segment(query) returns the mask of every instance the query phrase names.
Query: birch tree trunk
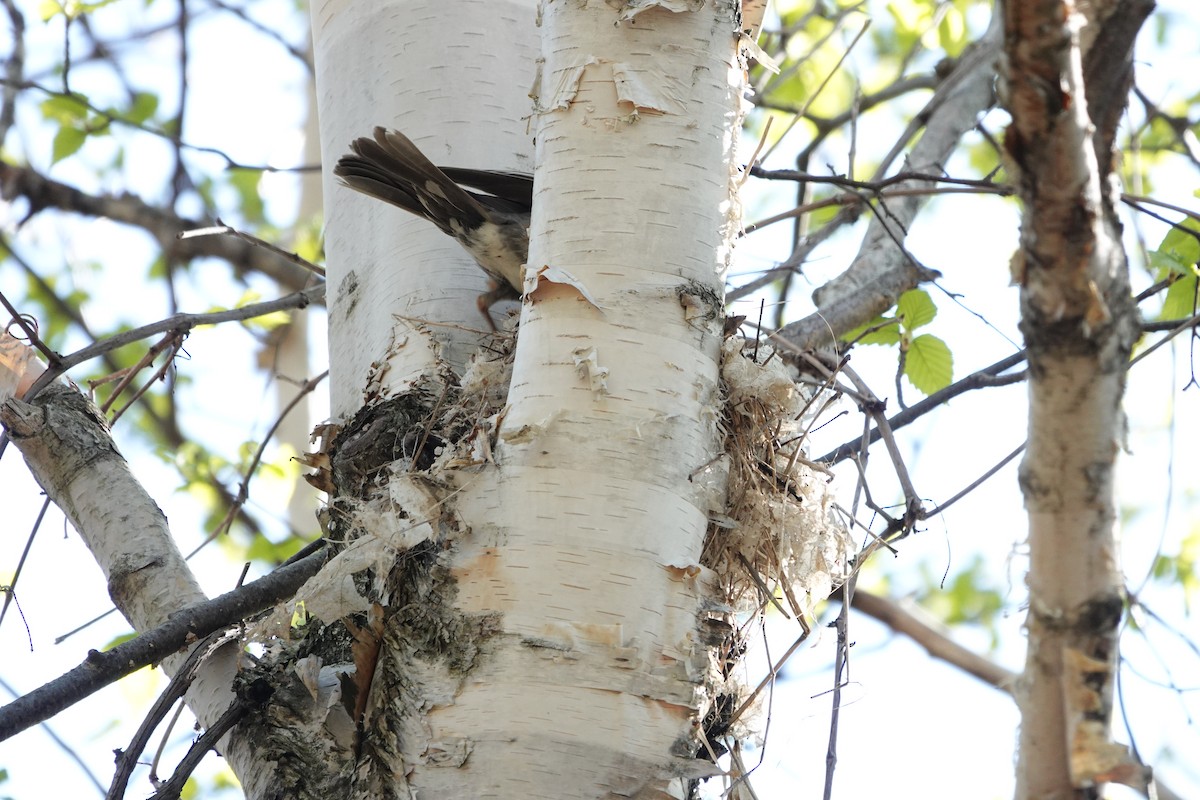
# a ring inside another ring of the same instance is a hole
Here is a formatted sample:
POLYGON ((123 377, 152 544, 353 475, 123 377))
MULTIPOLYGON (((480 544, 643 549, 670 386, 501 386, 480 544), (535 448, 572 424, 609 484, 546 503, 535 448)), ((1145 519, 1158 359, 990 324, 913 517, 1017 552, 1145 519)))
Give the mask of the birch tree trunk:
POLYGON ((332 409, 335 417, 349 417, 362 407, 368 385, 375 401, 429 380, 448 364, 460 373, 468 355, 480 344, 475 331, 484 326, 473 301, 486 289, 485 276, 458 245, 427 222, 336 184, 330 170, 355 137, 368 136, 377 125, 402 130, 435 164, 532 173, 528 91, 533 82, 538 46, 534 0, 389 0, 377 3, 326 0, 311 5, 325 192, 332 409))
POLYGON ((1115 128, 1131 79, 1130 51, 1137 30, 1152 4, 1117 0, 1076 10, 1071 2, 1007 0, 1005 7, 1008 104, 1013 120, 1004 140, 1024 206, 1020 249, 1014 257, 1014 279, 1021 284, 1022 329, 1027 341, 1031 406, 1028 445, 1019 476, 1030 521, 1028 657, 1018 701, 1022 711, 1017 798, 1096 797, 1103 782, 1119 781, 1144 788, 1146 777, 1122 747, 1112 742, 1109 724, 1124 596, 1114 526, 1113 472, 1123 427, 1121 404, 1127 362, 1137 334, 1137 313, 1130 294, 1112 173, 1115 128))
MULTIPOLYGON (((471 762, 501 797, 657 796, 683 788, 672 779, 702 775, 712 765, 696 760, 695 728, 708 694, 710 655, 703 627, 715 597, 699 564, 709 512, 721 502, 697 476, 717 455, 718 364, 723 322, 722 286, 731 229, 728 213, 741 74, 736 61, 735 8, 729 3, 692 4, 679 14, 650 3, 619 11, 606 2, 546 4, 542 21, 542 73, 534 91, 537 105, 537 183, 525 299, 506 414, 499 431, 495 466, 460 478, 459 515, 471 531, 454 552, 459 613, 497 615, 487 654, 452 702, 428 715, 427 724, 447 738, 470 741, 471 762)), ((459 776, 441 771, 435 796, 452 796, 459 776)))
MULTIPOLYGON (((722 482, 704 472, 717 455, 723 276, 735 217, 730 197, 740 106, 737 5, 725 1, 670 11, 650 2, 620 10, 605 2, 546 5, 540 18, 543 64, 535 83, 533 8, 517 3, 392 4, 381 10, 332 1, 313 8, 324 160, 331 165, 353 139, 379 124, 401 128, 438 164, 524 170, 528 101, 512 103, 535 85, 538 179, 524 304, 507 404, 503 404, 505 361, 465 357, 478 341, 474 302, 482 277, 451 240, 419 220, 326 184, 333 405, 329 539, 341 552, 301 594, 310 639, 280 646, 269 718, 242 725, 234 739, 271 769, 246 782, 249 797, 531 797, 684 796, 688 780, 714 771, 711 762, 697 759, 699 725, 715 684, 711 615, 722 612, 700 557, 710 512, 723 507, 722 482)), ((497 338, 491 351, 513 347, 497 338)))

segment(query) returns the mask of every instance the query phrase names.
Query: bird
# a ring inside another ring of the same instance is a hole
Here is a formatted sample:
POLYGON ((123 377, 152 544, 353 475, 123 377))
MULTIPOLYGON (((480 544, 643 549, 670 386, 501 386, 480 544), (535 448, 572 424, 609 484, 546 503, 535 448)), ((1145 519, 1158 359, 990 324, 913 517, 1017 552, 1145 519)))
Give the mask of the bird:
POLYGON ((356 138, 350 145, 352 153, 339 158, 333 172, 344 185, 430 221, 444 233, 455 238, 490 278, 491 289, 479 297, 477 304, 492 330, 496 328, 488 310, 497 300, 521 298, 524 267, 528 254, 530 216, 533 193, 533 178, 530 174, 435 166, 403 133, 376 126, 372 137, 356 138))

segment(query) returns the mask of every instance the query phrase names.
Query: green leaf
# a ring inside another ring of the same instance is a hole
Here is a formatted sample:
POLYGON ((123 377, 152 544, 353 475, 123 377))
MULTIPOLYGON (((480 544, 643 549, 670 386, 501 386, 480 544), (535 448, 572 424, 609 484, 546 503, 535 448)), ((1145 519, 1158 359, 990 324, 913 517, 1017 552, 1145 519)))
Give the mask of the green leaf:
POLYGON ((1196 313, 1198 280, 1194 271, 1189 275, 1176 281, 1169 287, 1161 310, 1158 319, 1165 320, 1184 319, 1192 316, 1196 313))
POLYGON ((136 632, 126 632, 118 635, 109 640, 107 644, 102 649, 102 651, 108 651, 137 637, 136 632))
POLYGON ((1188 218, 1181 225, 1171 228, 1164 237, 1158 248, 1149 254, 1148 263, 1157 280, 1162 280, 1172 274, 1183 275, 1168 288, 1158 319, 1180 319, 1192 316, 1196 308, 1198 265, 1200 261, 1200 223, 1188 218))
POLYGON ((873 345, 895 345, 899 343, 901 338, 899 321, 891 317, 880 316, 868 323, 851 330, 842 337, 842 341, 850 343, 873 345))
POLYGON ((886 9, 892 17, 895 23, 895 28, 890 33, 897 47, 902 50, 906 50, 914 46, 929 22, 930 17, 926 9, 913 2, 888 2, 886 9))
POLYGON ((914 289, 906 292, 901 295, 897 304, 897 315, 901 320, 906 331, 913 331, 929 323, 936 317, 937 308, 926 291, 919 289, 914 289))
POLYGON ((47 22, 51 19, 60 14, 65 14, 65 10, 61 4, 55 0, 43 0, 38 6, 38 15, 42 22, 47 22))
POLYGON ((242 323, 247 329, 268 332, 275 330, 288 324, 293 320, 290 312, 282 310, 273 312, 248 319, 242 323))
POLYGON ((263 174, 262 170, 232 169, 229 175, 229 183, 236 191, 241 201, 241 211, 244 218, 249 221, 259 223, 264 221, 264 206, 260 189, 260 182, 263 174))
POLYGON ((987 139, 970 137, 964 140, 968 161, 973 172, 981 177, 989 175, 994 182, 1002 185, 1007 183, 1007 174, 993 144, 987 139))
POLYGON ((995 648, 999 641, 996 623, 1005 606, 1004 594, 993 588, 987 561, 977 554, 968 563, 964 569, 946 580, 940 573, 933 575, 927 563, 921 563, 918 569, 928 584, 920 599, 921 606, 947 624, 956 625, 962 624, 979 625, 991 635, 991 648, 995 648))
MULTIPOLYGON (((836 203, 822 206, 809 213, 808 217, 813 228, 818 228, 823 226, 831 221, 842 211, 843 207, 836 203)), ((818 194, 814 193, 815 200, 823 200, 828 199, 828 195, 818 194)))
POLYGON ((287 560, 304 546, 305 542, 298 537, 289 537, 278 543, 273 542, 261 534, 256 534, 246 551, 245 558, 251 560, 277 564, 287 560))
POLYGON ((298 256, 314 264, 320 264, 324 257, 323 246, 324 242, 321 235, 323 231, 323 220, 318 216, 309 222, 299 225, 293 231, 292 248, 298 256))
POLYGON ((1154 578, 1162 583, 1178 585, 1183 591, 1185 609, 1190 610, 1193 600, 1200 592, 1200 526, 1194 528, 1181 540, 1179 553, 1175 555, 1160 554, 1156 557, 1152 571, 1154 578))
POLYGON ((201 175, 195 182, 195 189, 207 207, 214 207, 217 205, 215 199, 216 185, 211 175, 201 175))
POLYGON ((907 351, 904 373, 915 388, 927 395, 933 394, 949 385, 953 377, 953 361, 951 351, 943 340, 930 334, 924 334, 912 340, 907 351))
MULTIPOLYGON (((247 288, 243 293, 234 303, 234 308, 241 308, 262 301, 263 297, 261 292, 254 289, 247 288)), ((216 311, 225 310, 219 307, 215 307, 211 310, 216 311)))
POLYGON ((37 8, 42 21, 46 22, 60 14, 72 20, 118 1, 116 0, 94 0, 90 2, 83 2, 79 0, 69 0, 64 4, 55 0, 43 0, 37 8))
POLYGON ((964 15, 957 8, 947 7, 937 29, 938 44, 943 48, 948 56, 957 57, 965 48, 969 40, 969 33, 964 15))
POLYGON ((85 122, 89 114, 88 99, 86 95, 76 93, 71 95, 55 95, 47 98, 41 102, 39 106, 44 118, 49 121, 56 121, 63 124, 79 124, 85 122))
POLYGON ((114 116, 118 116, 137 124, 143 124, 156 113, 159 103, 159 99, 157 95, 147 92, 137 92, 130 107, 122 113, 114 113, 114 116))
POLYGON ((54 138, 52 146, 52 164, 57 163, 77 152, 83 145, 87 137, 87 132, 68 126, 64 126, 59 128, 54 138))
POLYGON ((224 760, 219 763, 218 772, 212 777, 214 789, 228 789, 241 790, 242 786, 224 760))
POLYGON ((1200 232, 1197 228, 1196 223, 1189 219, 1180 227, 1174 227, 1170 229, 1157 249, 1152 255, 1152 265, 1155 256, 1168 262, 1180 265, 1179 271, 1185 271, 1200 262, 1200 232))
POLYGON ((1157 275, 1164 277, 1169 273, 1175 273, 1186 274, 1191 270, 1191 266, 1176 253, 1163 250, 1156 250, 1148 253, 1148 262, 1151 269, 1157 275))
POLYGON ((49 314, 41 316, 41 326, 39 332, 44 341, 56 346, 72 325, 72 317, 80 314, 84 303, 90 300, 90 296, 85 290, 76 288, 69 291, 63 288, 60 276, 52 275, 42 281, 35 280, 33 276, 29 276, 26 283, 26 293, 30 301, 49 306, 53 305, 71 309, 75 314, 49 314))

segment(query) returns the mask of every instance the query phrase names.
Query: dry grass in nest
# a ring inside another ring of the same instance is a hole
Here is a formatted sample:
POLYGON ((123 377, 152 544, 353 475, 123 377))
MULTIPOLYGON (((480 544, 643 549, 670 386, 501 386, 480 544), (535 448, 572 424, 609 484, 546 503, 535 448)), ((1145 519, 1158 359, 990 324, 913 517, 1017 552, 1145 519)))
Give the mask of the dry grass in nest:
POLYGON ((722 374, 726 397, 723 421, 726 456, 731 460, 725 518, 711 525, 702 561, 721 575, 728 601, 741 612, 755 610, 770 602, 783 609, 783 604, 798 618, 811 617, 812 608, 844 580, 853 543, 839 518, 833 513, 828 470, 806 459, 806 437, 813 420, 832 400, 831 393, 817 389, 805 390, 796 381, 796 374, 767 345, 748 344, 733 337, 724 343, 722 374))

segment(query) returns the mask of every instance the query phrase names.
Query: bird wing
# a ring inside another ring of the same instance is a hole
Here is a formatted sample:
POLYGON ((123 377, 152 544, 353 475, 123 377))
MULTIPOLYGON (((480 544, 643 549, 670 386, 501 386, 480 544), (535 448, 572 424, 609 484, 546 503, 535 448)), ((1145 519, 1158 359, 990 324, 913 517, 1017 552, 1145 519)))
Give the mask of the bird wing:
POLYGON ((442 172, 457 184, 486 192, 487 196, 471 193, 476 200, 488 207, 497 208, 516 213, 528 213, 532 206, 533 190, 533 176, 527 173, 505 172, 447 167, 441 167, 442 172))
POLYGON ((362 137, 350 144, 354 154, 341 157, 333 171, 350 187, 430 220, 445 233, 453 236, 465 230, 475 230, 487 219, 487 209, 476 198, 456 184, 453 179, 429 161, 411 141, 401 133, 376 127, 373 139, 362 137), (461 227, 457 232, 451 225, 451 221, 461 227))

